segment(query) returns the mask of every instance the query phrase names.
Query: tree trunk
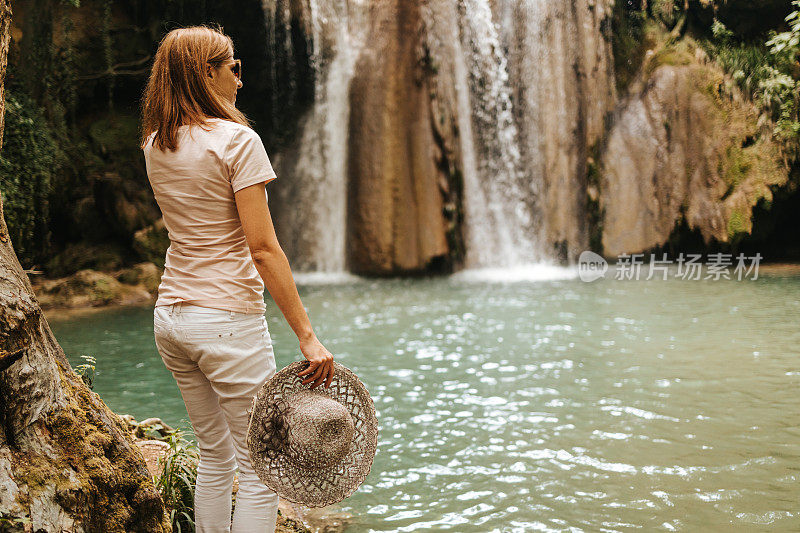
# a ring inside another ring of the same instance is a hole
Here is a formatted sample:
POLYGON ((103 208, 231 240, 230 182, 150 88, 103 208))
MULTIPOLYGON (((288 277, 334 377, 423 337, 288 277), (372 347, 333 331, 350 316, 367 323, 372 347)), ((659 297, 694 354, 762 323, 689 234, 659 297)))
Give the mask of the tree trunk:
MULTIPOLYGON (((16 256, 9 238, 0 197, 0 531, 63 532, 172 531, 162 500, 154 486, 143 457, 121 418, 114 414, 71 368, 63 351, 56 341, 35 297, 31 285, 16 256)), ((0 0, 0 146, 4 113, 3 81, 5 76, 10 34, 11 9, 10 0, 0 0)))

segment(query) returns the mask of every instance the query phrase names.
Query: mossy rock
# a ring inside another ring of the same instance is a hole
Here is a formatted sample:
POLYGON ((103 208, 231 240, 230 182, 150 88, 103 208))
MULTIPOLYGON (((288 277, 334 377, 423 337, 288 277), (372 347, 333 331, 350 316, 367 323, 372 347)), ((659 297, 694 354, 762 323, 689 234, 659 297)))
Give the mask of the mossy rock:
POLYGON ((34 289, 41 306, 45 308, 62 308, 93 307, 111 304, 139 304, 151 301, 152 297, 148 291, 140 286, 124 285, 112 276, 108 274, 89 269, 84 269, 68 277, 37 282, 34 289))
POLYGON ((82 297, 87 299, 92 304, 107 304, 112 302, 122 290, 122 285, 110 275, 88 269, 84 269, 67 278, 60 280, 51 286, 50 293, 61 298, 66 301, 82 297))
POLYGON ((752 228, 752 221, 749 213, 743 213, 742 211, 734 209, 731 212, 729 216, 727 228, 729 239, 733 241, 734 240, 741 237, 746 234, 749 234, 752 228))
POLYGON ((664 65, 675 66, 681 66, 690 65, 696 62, 695 57, 695 47, 686 40, 682 40, 675 43, 669 43, 663 46, 659 47, 648 61, 646 67, 646 76, 650 78, 657 68, 664 65))
POLYGON ((164 224, 163 219, 159 219, 158 221, 136 232, 133 241, 133 248, 141 257, 141 258, 153 263, 159 268, 163 268, 164 264, 166 251, 170 244, 169 236, 164 224))
POLYGON ((82 242, 70 245, 62 252, 46 263, 45 269, 49 277, 63 277, 84 269, 104 271, 116 270, 122 267, 127 250, 116 244, 91 244, 82 242))
POLYGON ((131 285, 141 285, 152 294, 156 294, 161 280, 161 271, 153 262, 144 262, 137 264, 130 268, 121 271, 117 276, 117 280, 123 283, 131 285))

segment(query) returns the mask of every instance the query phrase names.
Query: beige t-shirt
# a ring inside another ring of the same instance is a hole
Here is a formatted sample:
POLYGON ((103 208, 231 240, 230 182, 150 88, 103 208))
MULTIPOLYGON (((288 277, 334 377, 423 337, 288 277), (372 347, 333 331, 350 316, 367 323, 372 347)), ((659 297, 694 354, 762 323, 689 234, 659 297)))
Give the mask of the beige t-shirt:
POLYGON ((180 301, 202 306, 248 313, 264 313, 266 308, 263 295, 264 285, 252 259, 236 208, 234 193, 242 188, 261 182, 267 183, 277 178, 259 135, 252 129, 228 120, 212 118, 206 126, 181 126, 178 135, 178 149, 174 152, 159 150, 152 146, 153 132, 143 148, 148 177, 169 235, 170 245, 166 253, 165 269, 158 290, 156 305, 167 305, 180 301))

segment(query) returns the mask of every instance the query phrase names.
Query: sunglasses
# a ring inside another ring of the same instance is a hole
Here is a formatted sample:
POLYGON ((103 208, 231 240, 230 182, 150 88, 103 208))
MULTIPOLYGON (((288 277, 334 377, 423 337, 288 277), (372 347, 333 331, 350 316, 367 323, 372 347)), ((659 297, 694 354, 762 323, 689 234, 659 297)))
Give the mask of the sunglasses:
MULTIPOLYGON (((237 79, 241 80, 241 59, 234 59, 234 64, 230 66, 232 72, 237 79)), ((219 61, 209 61, 209 64, 217 64, 222 63, 219 61)))

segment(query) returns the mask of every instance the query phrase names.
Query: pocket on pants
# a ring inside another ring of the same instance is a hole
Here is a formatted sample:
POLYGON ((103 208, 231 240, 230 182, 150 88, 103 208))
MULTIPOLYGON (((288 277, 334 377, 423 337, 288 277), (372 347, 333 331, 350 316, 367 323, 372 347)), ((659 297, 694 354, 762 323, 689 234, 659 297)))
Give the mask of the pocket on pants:
POLYGON ((158 340, 158 338, 165 338, 169 336, 172 331, 173 326, 168 311, 162 306, 157 306, 154 310, 154 316, 153 320, 154 330, 154 334, 158 340))
POLYGON ((219 341, 223 343, 233 343, 247 345, 254 345, 265 341, 268 335, 265 316, 253 316, 221 319, 217 317, 192 317, 191 322, 185 322, 175 325, 182 335, 188 342, 212 342, 219 341))
POLYGON ((167 326, 171 323, 171 319, 168 307, 164 306, 156 306, 153 313, 154 319, 154 325, 158 324, 163 326, 167 326))
POLYGON ((269 336, 266 319, 263 315, 255 318, 248 317, 247 319, 234 321, 230 333, 231 340, 246 344, 260 344, 265 343, 269 336))
POLYGON ((202 325, 194 324, 190 325, 182 324, 178 325, 177 328, 185 339, 198 342, 205 342, 230 338, 233 334, 233 329, 229 323, 212 323, 202 325))

